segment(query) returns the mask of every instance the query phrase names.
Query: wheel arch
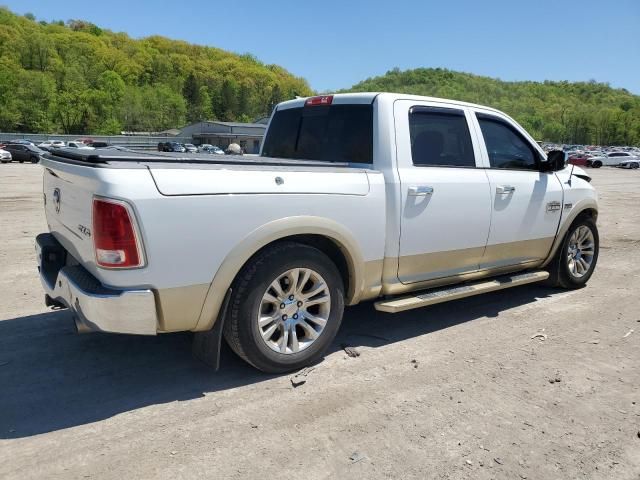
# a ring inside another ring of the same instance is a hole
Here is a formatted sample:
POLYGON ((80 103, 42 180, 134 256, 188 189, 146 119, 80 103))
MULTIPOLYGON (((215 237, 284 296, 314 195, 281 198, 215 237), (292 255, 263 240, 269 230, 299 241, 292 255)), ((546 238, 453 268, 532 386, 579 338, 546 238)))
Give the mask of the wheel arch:
POLYGON ((562 221, 552 247, 548 256, 541 267, 544 267, 551 262, 557 253, 558 249, 561 245, 567 232, 576 219, 583 216, 587 216, 593 219, 594 222, 597 222, 598 212, 597 202, 593 199, 585 199, 577 204, 562 221))
POLYGON ((234 247, 227 255, 215 274, 207 293, 197 324, 193 331, 201 331, 210 329, 216 321, 225 297, 241 269, 260 251, 282 241, 292 241, 312 246, 322 251, 335 263, 345 283, 346 303, 353 304, 359 301, 365 282, 364 261, 360 247, 355 237, 347 228, 335 221, 321 217, 298 216, 281 219, 265 224, 252 232, 234 247))

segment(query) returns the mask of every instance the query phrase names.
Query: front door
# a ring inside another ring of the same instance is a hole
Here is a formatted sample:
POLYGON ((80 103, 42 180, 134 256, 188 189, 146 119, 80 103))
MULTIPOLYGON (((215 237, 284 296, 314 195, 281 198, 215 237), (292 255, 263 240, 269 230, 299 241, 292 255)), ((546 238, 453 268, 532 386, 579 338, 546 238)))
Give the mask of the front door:
POLYGON ((468 119, 469 113, 464 107, 436 102, 420 102, 404 100, 395 102, 396 147, 400 186, 401 217, 398 268, 398 278, 403 284, 437 279, 477 271, 484 252, 490 226, 491 200, 488 181, 485 171, 476 163, 480 156, 478 139, 470 134, 468 119))
POLYGON ((541 154, 533 144, 518 127, 508 119, 495 114, 476 111, 475 116, 486 150, 483 154, 488 162, 487 173, 491 191, 491 227, 485 253, 479 266, 483 269, 539 262, 547 257, 556 235, 562 211, 563 191, 561 183, 553 172, 540 172, 540 162, 541 154))

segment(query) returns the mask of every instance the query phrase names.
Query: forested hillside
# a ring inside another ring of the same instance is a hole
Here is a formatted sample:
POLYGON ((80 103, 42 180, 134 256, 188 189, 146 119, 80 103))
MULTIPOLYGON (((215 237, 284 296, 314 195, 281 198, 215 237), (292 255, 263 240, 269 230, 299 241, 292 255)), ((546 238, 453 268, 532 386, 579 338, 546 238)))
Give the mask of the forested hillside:
POLYGON ((300 95, 309 95, 311 91, 306 80, 294 77, 278 65, 265 65, 250 55, 237 55, 215 48, 198 46, 157 36, 136 40, 123 33, 115 33, 81 20, 48 23, 36 20, 32 15, 18 16, 0 7, 0 131, 83 133, 118 133, 122 131, 158 131, 182 126, 187 122, 209 119, 249 121, 269 113, 274 103, 300 95))
MULTIPOLYGON (((198 46, 157 36, 136 40, 123 33, 115 33, 81 20, 46 23, 29 15, 19 16, 0 6, 0 131, 115 134, 124 131, 158 131, 205 119, 249 121, 270 113, 273 106, 280 101, 313 93, 306 81, 275 65, 265 65, 249 54, 237 55, 215 48, 198 46)), ((392 91, 457 99, 493 106, 513 116, 538 139, 566 143, 613 145, 640 144, 640 96, 596 82, 505 82, 495 79, 440 69, 421 69, 407 71, 393 70, 382 76, 368 79, 351 87, 348 91, 392 91)))
POLYGON ((640 98, 623 89, 612 89, 606 84, 591 82, 506 82, 495 79, 441 69, 419 69, 405 71, 395 69, 382 76, 368 79, 353 86, 349 91, 388 91, 440 97, 478 103, 503 110, 517 120, 537 139, 567 143, 611 145, 640 145, 640 98))

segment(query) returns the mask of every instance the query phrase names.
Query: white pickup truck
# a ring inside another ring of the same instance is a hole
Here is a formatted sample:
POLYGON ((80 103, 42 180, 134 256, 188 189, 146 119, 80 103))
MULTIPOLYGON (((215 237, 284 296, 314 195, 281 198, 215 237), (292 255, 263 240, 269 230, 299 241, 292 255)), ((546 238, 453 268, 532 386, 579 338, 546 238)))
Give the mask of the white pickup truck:
POLYGON ((100 151, 57 150, 42 161, 45 211, 50 232, 37 236, 38 263, 48 305, 63 305, 73 311, 78 330, 154 335, 162 332, 193 331, 201 358, 214 351, 213 364, 222 335, 238 355, 262 371, 281 372, 297 369, 320 359, 339 329, 345 306, 373 299, 376 310, 392 313, 477 294, 540 281, 565 288, 579 288, 589 280, 598 259, 597 195, 583 169, 567 165, 564 152, 544 153, 526 131, 505 114, 490 108, 449 100, 388 93, 359 93, 296 99, 279 104, 274 110, 259 157, 218 157, 108 150, 100 151))

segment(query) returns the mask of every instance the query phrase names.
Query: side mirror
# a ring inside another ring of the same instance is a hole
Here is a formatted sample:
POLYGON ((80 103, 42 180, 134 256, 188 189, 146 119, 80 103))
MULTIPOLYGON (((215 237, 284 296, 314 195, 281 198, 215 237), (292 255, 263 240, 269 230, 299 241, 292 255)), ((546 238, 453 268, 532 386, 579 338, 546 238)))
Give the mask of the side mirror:
POLYGON ((553 172, 563 170, 566 166, 568 162, 568 154, 561 150, 553 150, 547 153, 547 161, 542 163, 542 171, 553 172))

